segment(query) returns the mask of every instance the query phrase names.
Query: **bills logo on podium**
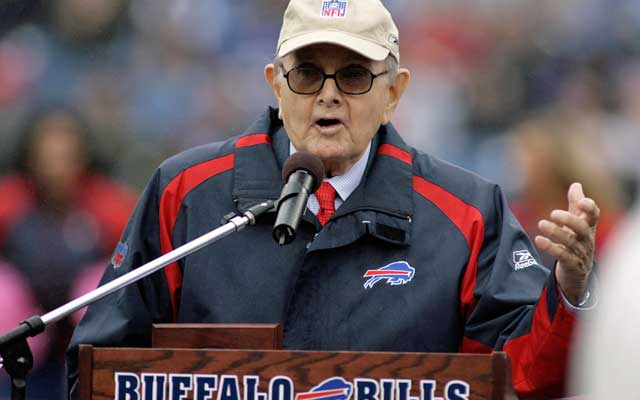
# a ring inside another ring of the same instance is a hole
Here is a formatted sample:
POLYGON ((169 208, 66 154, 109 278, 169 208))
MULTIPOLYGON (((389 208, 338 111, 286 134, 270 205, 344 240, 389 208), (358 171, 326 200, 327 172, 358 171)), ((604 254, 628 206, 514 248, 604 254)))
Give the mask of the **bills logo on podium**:
POLYGON ((378 269, 370 269, 362 276, 365 278, 370 278, 364 284, 365 289, 371 288, 380 281, 386 279, 386 283, 393 286, 406 284, 412 280, 416 270, 405 261, 398 261, 388 264, 388 265, 378 269))
POLYGON ((326 380, 306 393, 297 393, 295 400, 349 400, 352 394, 352 389, 353 385, 342 378, 338 377, 334 377, 326 380))
POLYGON ((322 4, 321 16, 324 17, 334 18, 341 17, 345 17, 347 12, 348 0, 325 0, 322 4))
POLYGON ((468 400, 471 392, 470 384, 461 380, 451 380, 445 383, 442 391, 443 397, 436 397, 438 383, 434 380, 428 379, 419 380, 417 388, 412 389, 413 380, 386 378, 382 379, 356 378, 351 382, 337 376, 326 379, 310 390, 296 394, 293 380, 288 376, 280 375, 272 377, 264 385, 260 385, 260 377, 255 375, 240 376, 228 374, 192 374, 142 373, 116 372, 114 377, 115 383, 114 400, 182 400, 186 399, 201 400, 376 400, 468 400), (268 392, 260 391, 260 386, 268 388, 268 392), (419 393, 419 396, 411 396, 412 392, 419 393))

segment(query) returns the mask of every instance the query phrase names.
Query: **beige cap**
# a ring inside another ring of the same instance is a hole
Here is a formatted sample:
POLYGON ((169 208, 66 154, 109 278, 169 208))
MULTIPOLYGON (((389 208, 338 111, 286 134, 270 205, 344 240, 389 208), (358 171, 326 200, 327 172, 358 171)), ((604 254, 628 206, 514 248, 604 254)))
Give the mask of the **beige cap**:
POLYGON ((399 34, 390 14, 379 0, 291 0, 285 12, 276 54, 281 57, 297 49, 316 43, 329 43, 339 45, 354 51, 370 59, 379 61, 386 59, 389 53, 399 61, 399 34))

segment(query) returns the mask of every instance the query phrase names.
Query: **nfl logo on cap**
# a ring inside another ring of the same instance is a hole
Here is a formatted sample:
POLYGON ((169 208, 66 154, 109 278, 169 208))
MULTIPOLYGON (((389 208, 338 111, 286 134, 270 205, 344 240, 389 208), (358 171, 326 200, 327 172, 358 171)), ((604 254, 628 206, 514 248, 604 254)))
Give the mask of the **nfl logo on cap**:
POLYGON ((323 1, 322 6, 321 15, 324 17, 334 18, 339 17, 345 17, 347 10, 347 0, 326 0, 328 1, 323 1))

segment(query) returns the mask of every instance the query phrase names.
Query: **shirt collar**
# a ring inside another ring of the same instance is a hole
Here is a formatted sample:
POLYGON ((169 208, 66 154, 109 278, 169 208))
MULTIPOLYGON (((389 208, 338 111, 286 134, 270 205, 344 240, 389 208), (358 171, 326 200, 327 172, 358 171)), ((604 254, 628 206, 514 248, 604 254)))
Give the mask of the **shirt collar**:
MULTIPOLYGON (((333 186, 341 200, 344 201, 352 194, 361 182, 365 172, 371 149, 371 142, 369 142, 364 153, 360 158, 348 171, 341 175, 325 179, 328 182, 333 186)), ((293 144, 290 141, 290 154, 297 152, 297 151, 293 144)))

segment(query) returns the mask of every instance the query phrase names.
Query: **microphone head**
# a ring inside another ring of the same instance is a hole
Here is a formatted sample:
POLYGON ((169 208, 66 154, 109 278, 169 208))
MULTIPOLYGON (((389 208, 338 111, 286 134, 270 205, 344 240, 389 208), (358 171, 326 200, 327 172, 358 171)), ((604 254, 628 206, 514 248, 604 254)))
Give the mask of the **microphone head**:
POLYGON ((290 175, 296 171, 303 170, 310 174, 313 178, 313 186, 311 193, 315 192, 325 178, 325 173, 324 166, 320 158, 310 152, 302 151, 298 151, 290 156, 285 162, 283 167, 282 174, 283 181, 286 183, 288 180, 290 175))

